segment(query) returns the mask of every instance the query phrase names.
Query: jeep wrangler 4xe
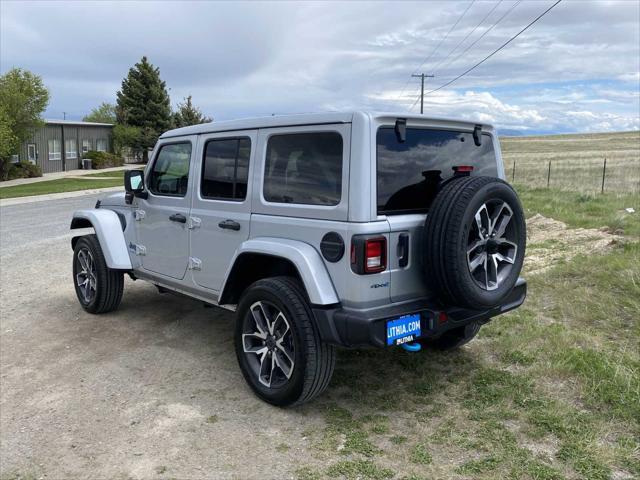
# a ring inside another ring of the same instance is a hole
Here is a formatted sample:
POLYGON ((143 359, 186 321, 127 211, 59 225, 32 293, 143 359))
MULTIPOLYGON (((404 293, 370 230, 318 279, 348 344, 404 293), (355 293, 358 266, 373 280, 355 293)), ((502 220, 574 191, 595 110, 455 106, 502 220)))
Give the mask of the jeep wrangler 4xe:
POLYGON ((514 190, 506 183, 498 139, 491 125, 416 116, 354 112, 281 116, 205 124, 168 131, 161 136, 144 171, 129 170, 125 175, 125 191, 99 200, 94 209, 74 212, 71 229, 93 227, 94 234, 73 237, 73 278, 78 300, 88 313, 103 313, 117 309, 123 294, 124 274, 154 283, 161 292, 171 291, 236 312, 234 339, 239 367, 253 391, 267 402, 282 406, 302 403, 316 397, 328 386, 334 368, 336 347, 456 348, 471 340, 489 319, 523 304, 527 284, 519 276, 525 252, 525 224, 522 208, 514 190))

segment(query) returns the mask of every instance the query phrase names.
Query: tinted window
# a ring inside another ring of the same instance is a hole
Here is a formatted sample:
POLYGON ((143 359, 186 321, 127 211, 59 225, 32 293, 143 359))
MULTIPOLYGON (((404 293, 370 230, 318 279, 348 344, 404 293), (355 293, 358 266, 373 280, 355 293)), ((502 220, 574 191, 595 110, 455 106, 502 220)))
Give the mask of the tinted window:
POLYGON ((206 145, 201 183, 201 194, 203 198, 244 200, 246 198, 251 142, 249 138, 237 138, 231 139, 210 140, 206 145))
POLYGON ((343 143, 341 135, 335 132, 316 132, 310 133, 275 135, 268 140, 264 185, 264 198, 270 202, 276 202, 331 206, 340 203, 342 185, 343 143))
POLYGON ((187 142, 166 145, 162 146, 157 156, 149 177, 148 188, 154 194, 174 196, 184 196, 187 190, 189 167, 191 152, 191 143, 187 142))
POLYGON ((427 211, 437 192, 439 183, 453 175, 452 167, 456 165, 470 165, 474 167, 472 175, 498 176, 497 165, 492 140, 489 135, 484 133, 481 146, 475 146, 472 133, 464 133, 453 131, 407 128, 406 142, 398 143, 393 127, 380 127, 377 134, 377 195, 378 213, 388 213, 410 211, 427 211))

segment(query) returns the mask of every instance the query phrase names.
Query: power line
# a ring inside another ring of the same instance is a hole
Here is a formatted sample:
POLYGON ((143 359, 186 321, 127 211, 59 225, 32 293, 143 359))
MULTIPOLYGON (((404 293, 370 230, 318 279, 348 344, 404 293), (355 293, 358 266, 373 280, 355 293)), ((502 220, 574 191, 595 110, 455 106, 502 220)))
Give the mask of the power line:
POLYGON ((484 22, 501 4, 505 0, 499 0, 494 6, 482 19, 445 57, 431 70, 436 71, 440 65, 446 61, 458 48, 462 44, 481 26, 484 22))
MULTIPOLYGON (((427 59, 422 62, 411 74, 415 74, 427 61, 431 59, 437 50, 443 42, 448 37, 451 32, 458 24, 466 14, 472 5, 474 4, 475 0, 472 0, 469 5, 443 38, 432 52, 427 59)), ((403 87, 401 91, 398 95, 395 100, 398 101, 406 89, 410 82, 412 77, 410 75, 403 87)))
POLYGON ((459 54, 454 58, 448 62, 444 65, 443 69, 447 67, 454 62, 460 58, 490 32, 507 16, 524 0, 518 0, 515 4, 510 7, 503 15, 486 30, 475 40, 469 45, 459 54))
POLYGON ((435 48, 432 52, 430 56, 425 59, 416 69, 413 73, 415 73, 422 68, 422 66, 426 64, 435 54, 444 41, 445 41, 453 30, 464 17, 471 7, 475 2, 475 0, 472 0, 465 10, 455 23, 435 48))
POLYGON ((464 76, 469 73, 504 48, 521 34, 529 28, 544 16, 551 10, 563 0, 557 0, 557 1, 516 34, 510 38, 510 39, 480 61, 470 68, 450 81, 444 84, 433 90, 429 91, 426 95, 430 94, 439 90, 453 83, 464 76))
POLYGON ((407 110, 410 112, 411 112, 417 103, 422 97, 423 96, 419 95, 416 98, 416 99, 409 109, 407 110))

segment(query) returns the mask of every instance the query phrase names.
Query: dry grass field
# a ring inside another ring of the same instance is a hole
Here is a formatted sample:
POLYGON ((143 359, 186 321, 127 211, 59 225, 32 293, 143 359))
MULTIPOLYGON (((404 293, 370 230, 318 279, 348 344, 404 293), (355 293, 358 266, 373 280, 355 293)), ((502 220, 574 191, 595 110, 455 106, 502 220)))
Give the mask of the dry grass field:
POLYGON ((605 183, 604 188, 605 192, 640 193, 640 131, 627 132, 521 137, 501 137, 501 143, 506 174, 510 181, 532 187, 546 187, 549 174, 549 165, 551 163, 550 186, 558 189, 585 192, 601 192, 604 161, 606 157, 605 183))

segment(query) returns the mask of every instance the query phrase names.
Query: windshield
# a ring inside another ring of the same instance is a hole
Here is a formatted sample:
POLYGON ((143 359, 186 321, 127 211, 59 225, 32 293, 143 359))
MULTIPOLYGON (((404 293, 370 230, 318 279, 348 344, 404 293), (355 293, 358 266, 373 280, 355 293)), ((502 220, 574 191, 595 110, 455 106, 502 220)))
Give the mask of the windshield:
POLYGON ((377 202, 378 214, 387 214, 415 212, 426 212, 437 193, 438 184, 452 176, 454 172, 452 167, 458 165, 470 165, 474 167, 472 175, 498 176, 495 153, 491 136, 483 133, 481 146, 476 146, 471 132, 417 128, 406 128, 406 140, 403 144, 398 141, 393 127, 379 127, 377 134, 377 202))

